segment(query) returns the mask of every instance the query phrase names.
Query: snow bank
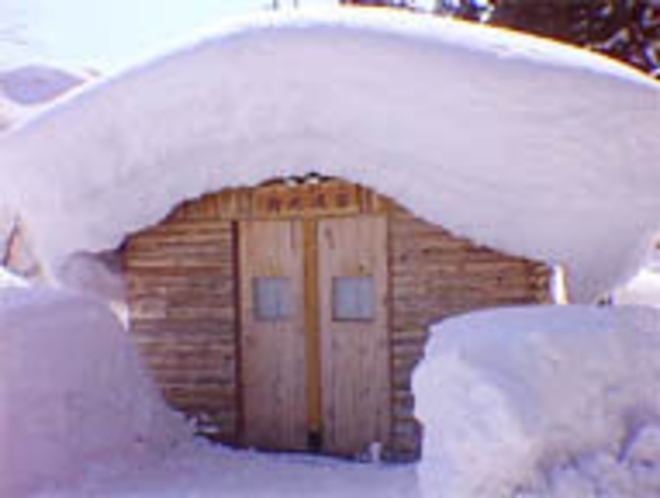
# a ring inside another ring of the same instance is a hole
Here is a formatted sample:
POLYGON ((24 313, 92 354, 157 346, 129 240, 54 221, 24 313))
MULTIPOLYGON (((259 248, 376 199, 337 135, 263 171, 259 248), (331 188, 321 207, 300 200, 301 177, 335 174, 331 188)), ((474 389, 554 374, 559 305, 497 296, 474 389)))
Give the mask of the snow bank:
POLYGON ((638 304, 648 306, 660 307, 660 275, 657 266, 642 269, 626 286, 616 290, 613 296, 613 301, 617 304, 638 304))
POLYGON ((152 458, 187 434, 182 423, 168 410, 143 369, 125 331, 121 329, 110 311, 99 302, 72 294, 43 289, 1 289, 0 294, 0 497, 19 498, 38 488, 63 484, 79 476, 88 464, 113 461, 118 458, 135 466, 152 458))
POLYGON ((660 424, 654 422, 630 428, 618 446, 608 451, 590 451, 579 454, 572 454, 544 469, 542 475, 533 484, 519 488, 511 498, 651 498, 660 496, 660 424))
POLYGON ((21 209, 40 252, 56 271, 72 253, 102 251, 117 246, 127 234, 160 220, 179 201, 228 186, 251 185, 278 175, 296 175, 314 171, 363 183, 396 198, 422 216, 473 240, 508 252, 567 265, 574 298, 589 299, 634 273, 658 224, 660 169, 656 167, 658 154, 657 125, 660 114, 658 83, 622 65, 563 45, 505 31, 419 15, 362 9, 336 9, 318 12, 261 15, 223 26, 215 36, 87 91, 7 139, 0 149, 0 185, 21 209))
POLYGON ((11 272, 4 267, 0 266, 0 289, 7 287, 26 287, 29 285, 25 280, 11 272))
MULTIPOLYGON (((84 76, 41 64, 33 64, 13 68, 0 71, 0 134, 6 133, 39 113, 44 111, 53 100, 64 95, 91 78, 88 74, 84 76)), ((7 197, 0 188, 0 256, 7 264, 6 257, 7 245, 13 229, 19 217, 14 208, 9 205, 7 197)), ((22 258, 28 253, 21 250, 22 262, 26 264, 15 270, 22 270, 27 267, 36 267, 35 261, 27 261, 29 257, 22 258)), ((11 178, 3 177, 3 182, 10 182, 11 178)))
POLYGON ((658 496, 660 485, 660 312, 651 309, 637 308, 544 307, 483 312, 449 320, 436 327, 427 349, 427 356, 413 376, 418 415, 425 425, 423 460, 420 465, 420 478, 423 491, 444 490, 440 496, 480 497, 527 497, 580 498, 625 496, 631 498, 658 496))

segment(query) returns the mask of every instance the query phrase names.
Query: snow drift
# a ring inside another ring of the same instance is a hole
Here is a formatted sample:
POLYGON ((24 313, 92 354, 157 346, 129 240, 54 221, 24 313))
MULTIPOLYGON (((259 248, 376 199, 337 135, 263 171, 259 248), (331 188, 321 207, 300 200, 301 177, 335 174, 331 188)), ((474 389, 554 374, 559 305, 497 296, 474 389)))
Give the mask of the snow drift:
POLYGON ((186 426, 167 408, 143 369, 127 336, 106 306, 91 299, 60 291, 15 288, 0 290, 0 497, 19 498, 43 486, 62 485, 81 475, 87 464, 109 462, 118 459, 135 465, 149 460, 187 435, 186 426))
POLYGON ((657 262, 649 267, 641 270, 626 286, 618 289, 613 295, 613 301, 617 304, 638 304, 647 306, 660 307, 660 274, 658 271, 657 262))
POLYGON ((657 125, 660 116, 659 85, 643 75, 600 56, 520 34, 426 16, 355 9, 336 9, 315 13, 262 15, 228 24, 214 36, 87 91, 7 139, 0 149, 1 186, 23 213, 42 257, 56 270, 74 251, 96 252, 117 246, 127 234, 160 220, 181 200, 229 186, 252 185, 275 176, 297 175, 314 171, 363 183, 397 199, 417 213, 475 241, 515 254, 566 265, 574 299, 591 299, 636 270, 659 223, 660 210, 657 125))
POLYGON ((23 279, 19 276, 15 274, 0 266, 0 292, 2 292, 2 289, 8 287, 27 287, 28 283, 23 279))
POLYGON ((482 312, 448 320, 435 328, 427 350, 427 357, 415 373, 414 384, 418 413, 425 426, 424 456, 420 466, 420 484, 424 492, 443 490, 440 496, 468 498, 512 497, 594 498, 604 496, 638 498, 660 495, 660 399, 657 392, 660 375, 660 311, 642 308, 543 307, 482 312))
MULTIPOLYGON (((90 79, 89 75, 84 76, 75 74, 71 72, 40 64, 31 64, 0 71, 0 134, 7 133, 20 124, 41 112, 58 97, 70 92, 90 79)), ((7 245, 15 225, 20 217, 12 206, 8 205, 8 200, 0 190, 0 259, 4 260, 3 264, 7 264, 7 245)), ((12 180, 9 178, 3 178, 4 183, 12 180)), ((25 268, 13 268, 20 271, 25 268)), ((33 261, 26 266, 32 266, 33 261)))

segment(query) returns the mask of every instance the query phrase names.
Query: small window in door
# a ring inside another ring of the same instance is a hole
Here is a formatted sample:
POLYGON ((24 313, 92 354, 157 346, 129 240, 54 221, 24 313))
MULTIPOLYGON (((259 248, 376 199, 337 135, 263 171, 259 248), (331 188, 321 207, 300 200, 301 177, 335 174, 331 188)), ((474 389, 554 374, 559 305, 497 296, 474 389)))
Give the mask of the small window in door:
POLYGON ((292 314, 292 309, 291 286, 290 279, 285 277, 257 277, 252 279, 253 299, 253 306, 255 318, 260 321, 283 320, 289 318, 292 314))
POLYGON ((369 276, 361 276, 359 277, 334 277, 332 283, 332 294, 333 320, 338 321, 370 321, 374 319, 374 286, 373 277, 369 276))

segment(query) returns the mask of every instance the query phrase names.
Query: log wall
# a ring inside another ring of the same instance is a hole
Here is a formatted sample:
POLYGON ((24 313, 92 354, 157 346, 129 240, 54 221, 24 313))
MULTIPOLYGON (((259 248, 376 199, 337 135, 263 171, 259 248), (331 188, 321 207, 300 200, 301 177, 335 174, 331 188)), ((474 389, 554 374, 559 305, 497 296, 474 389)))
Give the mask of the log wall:
POLYGON ((237 432, 238 416, 236 318, 234 303, 235 279, 233 256, 233 222, 201 215, 197 216, 179 216, 130 238, 123 252, 124 265, 127 277, 131 330, 140 352, 168 400, 174 407, 196 418, 202 428, 207 427, 211 436, 223 442, 234 443, 237 432))
POLYGON ((485 248, 478 247, 464 239, 457 238, 441 228, 415 218, 404 210, 396 209, 390 216, 390 264, 391 298, 392 397, 393 413, 390 458, 401 460, 415 460, 421 455, 421 426, 414 416, 414 400, 411 387, 412 371, 423 355, 430 325, 450 316, 478 309, 507 305, 550 302, 550 271, 545 265, 510 256, 485 248))

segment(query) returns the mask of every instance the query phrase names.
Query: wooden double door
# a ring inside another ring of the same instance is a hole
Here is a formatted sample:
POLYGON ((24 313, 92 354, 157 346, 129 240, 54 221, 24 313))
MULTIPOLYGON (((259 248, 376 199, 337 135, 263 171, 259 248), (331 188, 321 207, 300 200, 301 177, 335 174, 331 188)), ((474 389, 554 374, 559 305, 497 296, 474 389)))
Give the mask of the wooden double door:
POLYGON ((331 454, 355 456, 368 449, 371 443, 385 443, 388 437, 390 414, 390 381, 387 298, 388 290, 387 259, 387 224, 385 216, 362 215, 327 219, 243 221, 239 228, 241 335, 242 426, 244 445, 280 451, 315 450, 331 454))

